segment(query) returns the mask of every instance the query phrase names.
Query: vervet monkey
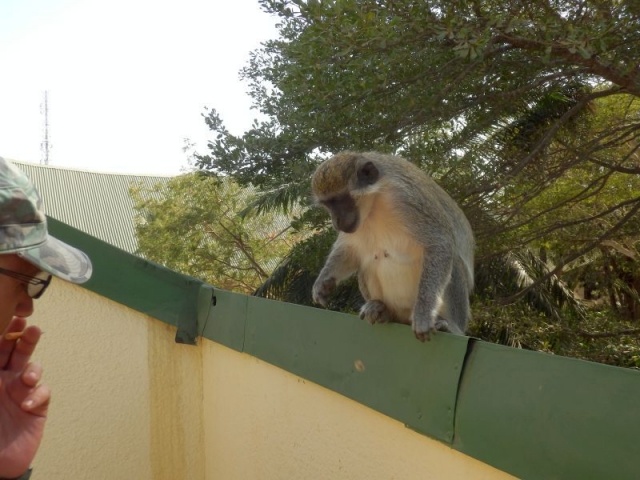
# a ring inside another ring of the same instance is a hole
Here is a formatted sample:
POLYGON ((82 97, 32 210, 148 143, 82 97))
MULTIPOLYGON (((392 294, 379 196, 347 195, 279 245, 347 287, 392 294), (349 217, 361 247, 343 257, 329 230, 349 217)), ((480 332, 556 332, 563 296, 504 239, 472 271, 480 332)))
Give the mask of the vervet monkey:
POLYGON ((316 201, 330 212, 333 225, 339 234, 312 290, 314 302, 326 306, 329 293, 342 281, 357 272, 360 290, 366 302, 360 310, 360 317, 372 324, 393 321, 410 324, 417 338, 423 341, 438 329, 463 335, 470 319, 469 295, 473 287, 474 238, 469 222, 455 201, 425 173, 402 157, 377 153, 342 152, 320 164, 312 177, 312 189, 316 201))

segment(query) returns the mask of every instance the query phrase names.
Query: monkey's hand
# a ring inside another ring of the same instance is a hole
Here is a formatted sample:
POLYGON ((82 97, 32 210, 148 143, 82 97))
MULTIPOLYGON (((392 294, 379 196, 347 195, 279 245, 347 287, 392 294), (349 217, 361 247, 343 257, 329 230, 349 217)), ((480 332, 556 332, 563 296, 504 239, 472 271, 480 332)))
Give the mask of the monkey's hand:
POLYGON ((430 335, 432 332, 441 331, 449 332, 461 335, 464 333, 460 331, 453 330, 450 323, 447 320, 440 316, 437 316, 433 328, 428 331, 421 336, 417 333, 415 326, 415 322, 412 321, 413 330, 417 338, 422 341, 430 340, 430 335))
POLYGON ((369 324, 382 323, 387 323, 393 320, 393 316, 382 301, 378 300, 372 300, 365 303, 360 310, 360 318, 366 320, 369 324))
POLYGON ((425 315, 417 315, 413 311, 411 318, 412 328, 417 339, 422 342, 430 340, 431 334, 437 332, 437 327, 435 319, 425 315))
POLYGON ((336 280, 334 277, 324 278, 321 274, 313 285, 312 292, 312 297, 314 302, 323 306, 326 307, 328 302, 328 297, 331 292, 336 288, 336 280))

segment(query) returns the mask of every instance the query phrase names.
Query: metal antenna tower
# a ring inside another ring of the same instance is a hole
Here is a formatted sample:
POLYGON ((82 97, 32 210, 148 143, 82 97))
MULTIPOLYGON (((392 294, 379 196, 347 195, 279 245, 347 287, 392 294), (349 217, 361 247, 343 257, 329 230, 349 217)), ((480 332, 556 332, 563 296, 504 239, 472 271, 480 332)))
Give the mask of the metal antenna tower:
POLYGON ((41 113, 44 117, 43 129, 44 137, 41 143, 41 149, 42 155, 40 164, 49 165, 49 158, 51 147, 49 137, 50 137, 49 130, 49 114, 48 95, 48 91, 44 91, 43 101, 41 104, 41 113))

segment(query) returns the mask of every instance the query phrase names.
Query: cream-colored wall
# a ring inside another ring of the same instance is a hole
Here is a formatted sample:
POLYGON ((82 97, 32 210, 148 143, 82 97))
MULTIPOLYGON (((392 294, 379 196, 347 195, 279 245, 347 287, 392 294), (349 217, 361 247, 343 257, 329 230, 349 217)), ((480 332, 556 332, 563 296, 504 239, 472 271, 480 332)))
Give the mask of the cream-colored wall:
POLYGON ((40 326, 44 333, 34 358, 44 366, 44 379, 52 389, 52 403, 42 445, 34 462, 33 480, 94 480, 149 479, 153 480, 204 479, 204 457, 202 419, 202 375, 200 349, 174 343, 175 329, 163 323, 76 286, 54 280, 50 289, 35 305, 36 311, 29 321, 40 326))
POLYGON ((204 339, 197 348, 174 343, 174 328, 76 286, 55 280, 47 294, 36 303, 36 312, 30 320, 45 331, 35 357, 45 367, 45 380, 54 392, 43 443, 34 463, 33 480, 118 480, 123 479, 162 480, 401 479, 502 479, 511 477, 410 430, 398 422, 346 398, 257 359, 204 339))
POLYGON ((513 477, 404 427, 401 423, 333 392, 245 354, 241 354, 206 339, 203 343, 205 449, 207 480, 250 480, 313 479, 383 480, 455 479, 473 480, 504 479, 513 477))

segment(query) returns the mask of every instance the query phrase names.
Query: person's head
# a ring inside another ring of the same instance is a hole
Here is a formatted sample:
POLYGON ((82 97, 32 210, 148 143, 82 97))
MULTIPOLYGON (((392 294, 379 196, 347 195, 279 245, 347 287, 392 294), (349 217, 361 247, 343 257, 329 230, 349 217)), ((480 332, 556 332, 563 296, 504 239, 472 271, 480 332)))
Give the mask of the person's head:
POLYGON ((91 277, 92 265, 86 254, 49 235, 47 229, 47 223, 39 193, 24 173, 0 156, 0 334, 4 330, 14 316, 29 316, 33 310, 33 299, 39 298, 49 284, 52 275, 73 283, 84 283, 91 277))

